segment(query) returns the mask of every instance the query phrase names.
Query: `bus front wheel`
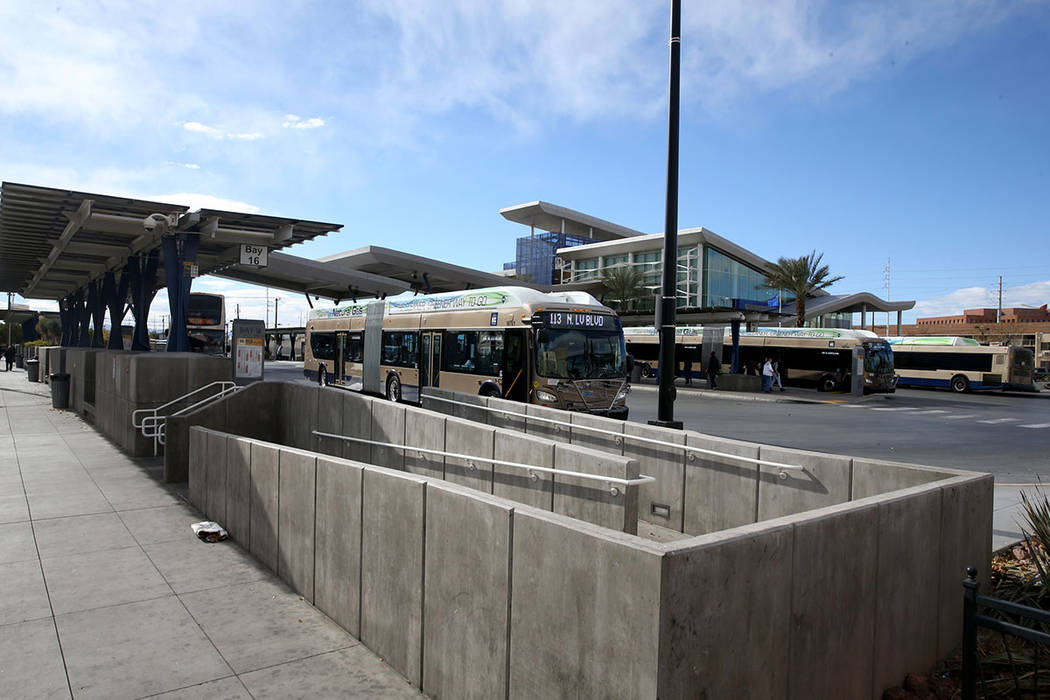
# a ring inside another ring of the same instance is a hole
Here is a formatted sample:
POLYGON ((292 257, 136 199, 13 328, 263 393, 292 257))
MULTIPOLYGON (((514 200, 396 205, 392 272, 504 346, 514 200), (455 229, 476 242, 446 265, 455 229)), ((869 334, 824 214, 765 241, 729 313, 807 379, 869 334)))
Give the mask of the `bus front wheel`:
POLYGON ((402 395, 401 382, 397 376, 392 376, 387 380, 386 393, 387 399, 396 403, 401 401, 402 395))
POLYGON ((328 379, 327 372, 324 366, 320 366, 318 374, 318 381, 320 386, 323 387, 328 386, 328 379))
POLYGON ((962 375, 956 375, 951 380, 950 387, 953 392, 960 393, 965 393, 969 388, 969 383, 968 378, 962 375))

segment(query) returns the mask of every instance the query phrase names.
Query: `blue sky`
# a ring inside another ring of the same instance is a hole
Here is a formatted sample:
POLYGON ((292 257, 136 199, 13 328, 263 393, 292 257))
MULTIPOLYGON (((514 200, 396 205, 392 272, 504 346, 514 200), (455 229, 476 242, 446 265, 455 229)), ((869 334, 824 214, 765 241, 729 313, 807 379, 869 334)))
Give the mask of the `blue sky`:
MULTIPOLYGON (((0 8, 0 179, 344 223, 344 232, 291 250, 311 258, 374 243, 484 269, 497 269, 514 255, 514 239, 527 230, 500 218, 499 208, 541 198, 650 233, 664 225, 668 2, 525 0, 360 0, 356 2, 7 2, 0 8)), ((768 258, 818 251, 843 280, 832 291, 884 291, 883 269, 891 258, 891 298, 920 301, 905 319, 994 304, 995 285, 1003 275, 1006 305, 1037 305, 1050 301, 1050 121, 1050 3, 1043 1, 902 0, 897 2, 686 2, 684 8, 680 227, 704 226, 768 258)), ((224 290, 247 316, 261 316, 266 291, 205 278, 195 288, 224 290)), ((297 322, 307 305, 290 294, 281 295, 281 323, 297 322)), ((167 312, 159 298, 152 316, 167 312)))

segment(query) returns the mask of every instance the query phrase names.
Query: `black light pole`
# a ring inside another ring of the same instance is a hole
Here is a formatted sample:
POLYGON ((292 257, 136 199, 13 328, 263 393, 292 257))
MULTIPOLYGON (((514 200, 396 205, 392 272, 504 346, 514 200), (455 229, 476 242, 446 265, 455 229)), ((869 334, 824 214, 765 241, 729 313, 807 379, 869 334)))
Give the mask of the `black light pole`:
POLYGON ((662 273, 662 288, 658 319, 659 325, 660 349, 658 366, 659 378, 658 420, 649 422, 654 425, 682 429, 682 422, 674 420, 675 331, 676 323, 677 232, 678 184, 680 63, 681 43, 681 0, 672 0, 670 43, 670 66, 666 203, 662 273))

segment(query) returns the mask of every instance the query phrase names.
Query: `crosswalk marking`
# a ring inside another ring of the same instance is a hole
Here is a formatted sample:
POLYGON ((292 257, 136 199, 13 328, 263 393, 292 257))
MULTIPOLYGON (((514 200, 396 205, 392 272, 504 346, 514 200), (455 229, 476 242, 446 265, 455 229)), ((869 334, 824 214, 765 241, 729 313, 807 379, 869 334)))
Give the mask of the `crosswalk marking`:
POLYGON ((1000 424, 1008 422, 1014 422, 1020 419, 1014 418, 1000 418, 998 419, 982 420, 977 422, 988 424, 1000 424))
POLYGON ((877 408, 872 408, 873 411, 911 411, 917 409, 905 407, 879 407, 877 408))
POLYGON ((946 410, 936 409, 930 410, 921 410, 909 415, 918 415, 939 414, 943 414, 950 413, 946 410))
POLYGON ((964 415, 944 416, 944 419, 949 420, 957 420, 973 418, 977 417, 977 414, 968 414, 964 415))
POLYGON ((1031 424, 1017 426, 1024 428, 1050 428, 1050 423, 1043 423, 1041 424, 1031 424))

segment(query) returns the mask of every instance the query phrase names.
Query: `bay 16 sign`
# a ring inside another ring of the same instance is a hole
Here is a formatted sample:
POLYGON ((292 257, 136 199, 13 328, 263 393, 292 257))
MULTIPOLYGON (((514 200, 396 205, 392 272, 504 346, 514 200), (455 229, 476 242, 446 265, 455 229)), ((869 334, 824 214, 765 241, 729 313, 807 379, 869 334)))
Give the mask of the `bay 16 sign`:
POLYGON ((260 268, 268 265, 267 259, 268 251, 268 247, 251 244, 240 244, 240 264, 242 265, 260 268))

